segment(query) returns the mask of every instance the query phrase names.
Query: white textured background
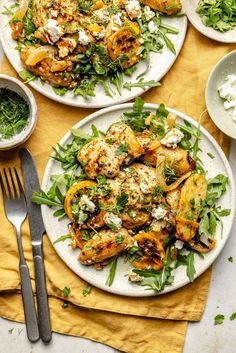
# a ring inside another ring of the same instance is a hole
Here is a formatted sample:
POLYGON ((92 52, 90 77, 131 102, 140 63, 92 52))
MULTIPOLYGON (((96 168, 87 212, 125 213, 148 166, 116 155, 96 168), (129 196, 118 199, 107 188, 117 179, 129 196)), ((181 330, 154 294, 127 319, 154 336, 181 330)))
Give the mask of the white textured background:
MULTIPOLYGON (((213 266, 213 274, 208 298, 205 311, 200 323, 189 323, 183 353, 236 353, 236 321, 230 321, 229 318, 232 312, 236 312, 236 222, 235 222, 229 239, 223 251, 213 266), (222 325, 214 326, 214 318, 217 314, 221 314, 225 315, 225 320, 222 325), (233 264, 227 260, 230 255, 234 258, 233 264)), ((116 353, 117 351, 104 345, 92 342, 86 339, 62 335, 54 333, 50 345, 45 345, 40 341, 34 344, 30 343, 27 339, 26 332, 24 325, 6 320, 0 318, 0 353, 72 353, 116 353), (8 331, 13 329, 12 334, 8 331)), ((236 141, 232 140, 230 158, 230 162, 233 172, 236 177, 236 141)), ((0 47, 0 62, 2 59, 3 53, 0 47)))

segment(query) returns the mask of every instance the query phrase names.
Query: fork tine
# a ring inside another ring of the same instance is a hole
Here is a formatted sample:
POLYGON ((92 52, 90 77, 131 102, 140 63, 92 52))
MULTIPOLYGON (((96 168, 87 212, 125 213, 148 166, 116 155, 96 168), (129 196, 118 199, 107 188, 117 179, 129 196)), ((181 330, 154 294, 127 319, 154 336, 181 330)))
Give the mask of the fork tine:
POLYGON ((5 168, 3 168, 3 171, 5 178, 7 186, 7 189, 9 190, 7 190, 10 197, 14 197, 13 196, 10 186, 9 181, 5 168))
POLYGON ((16 168, 14 168, 16 178, 17 182, 20 192, 21 196, 23 194, 24 196, 24 191, 20 181, 20 179, 17 172, 16 168))
POLYGON ((2 175, 0 171, 0 184, 2 192, 3 198, 4 199, 8 198, 7 197, 6 191, 5 188, 3 181, 2 175))
POLYGON ((15 184, 13 177, 11 168, 9 168, 9 172, 13 188, 15 197, 18 197, 18 194, 15 184))

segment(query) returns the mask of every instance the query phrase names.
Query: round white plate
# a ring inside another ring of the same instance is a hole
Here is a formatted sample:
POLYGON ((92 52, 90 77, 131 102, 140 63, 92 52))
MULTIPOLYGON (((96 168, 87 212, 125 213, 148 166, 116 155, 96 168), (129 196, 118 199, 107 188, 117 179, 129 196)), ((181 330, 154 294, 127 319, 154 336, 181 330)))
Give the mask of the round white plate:
MULTIPOLYGON (((126 89, 122 89, 120 97, 113 85, 110 86, 113 93, 113 97, 106 96, 102 87, 98 85, 95 90, 95 97, 91 97, 86 99, 80 96, 75 97, 72 92, 68 92, 63 96, 56 95, 51 86, 47 84, 42 85, 39 79, 28 84, 42 94, 53 100, 72 106, 88 108, 99 108, 125 102, 130 100, 144 93, 148 88, 144 90, 141 88, 134 88, 130 91, 126 89)), ((187 18, 183 16, 184 17, 168 17, 164 19, 165 23, 178 29, 179 31, 178 35, 167 35, 175 45, 176 55, 170 52, 165 46, 161 54, 155 53, 151 53, 150 60, 150 67, 148 71, 144 76, 144 81, 156 80, 159 81, 169 70, 175 61, 179 53, 184 42, 187 26, 187 18)), ((9 18, 8 16, 2 14, 5 5, 7 7, 14 2, 11 0, 5 0, 4 2, 0 2, 0 40, 2 43, 4 51, 15 70, 18 72, 23 69, 20 59, 19 52, 15 48, 17 44, 11 37, 11 30, 8 24, 9 18)), ((140 62, 136 71, 131 77, 125 76, 124 78, 124 82, 136 82, 137 76, 145 71, 145 63, 140 62)))
POLYGON ((214 40, 225 43, 235 43, 236 41, 236 28, 233 29, 227 32, 222 33, 213 29, 213 28, 205 26, 202 22, 202 20, 198 13, 196 12, 196 8, 197 8, 199 0, 184 0, 184 6, 183 4, 184 11, 186 14, 189 20, 196 29, 201 33, 207 37, 214 40))
MULTIPOLYGON (((213 262, 220 253, 230 233, 235 211, 235 190, 234 181, 231 169, 225 156, 218 144, 204 128, 201 128, 202 136, 200 143, 200 148, 202 149, 201 158, 208 171, 207 177, 209 178, 221 173, 229 177, 229 182, 227 191, 220 200, 219 204, 224 208, 231 208, 231 215, 222 219, 224 227, 222 239, 220 235, 220 226, 217 227, 216 236, 218 243, 215 249, 205 255, 204 261, 195 255, 196 278, 203 273, 213 262), (206 153, 211 153, 216 157, 213 161, 206 153)), ((68 246, 70 239, 53 245, 58 254, 68 267, 84 280, 99 288, 116 294, 128 296, 151 296, 157 294, 156 292, 147 290, 140 286, 129 282, 127 278, 127 273, 132 267, 129 263, 125 263, 123 258, 119 258, 115 279, 111 287, 105 285, 109 269, 109 265, 101 271, 97 271, 92 266, 84 266, 78 261, 79 249, 74 250, 68 246)), ((89 133, 92 124, 96 125, 100 130, 106 131, 113 122, 118 121, 124 112, 132 110, 132 104, 128 103, 113 107, 107 108, 94 113, 75 125, 76 128, 82 128, 89 133)), ((69 220, 65 219, 59 222, 53 215, 53 210, 44 205, 42 207, 42 215, 47 233, 52 244, 60 236, 68 233, 68 226, 69 220)), ((63 173, 59 163, 53 159, 49 159, 43 178, 42 189, 47 191, 51 185, 50 176, 63 173)), ((170 286, 166 286, 165 290, 160 293, 166 293, 177 289, 189 283, 186 273, 186 267, 179 267, 175 272, 175 282, 170 286)), ((197 129, 197 123, 185 115, 172 109, 166 108, 178 117, 177 121, 180 122, 185 119, 191 123, 194 129, 197 129)), ((59 143, 63 146, 67 145, 71 140, 71 133, 68 131, 59 143)), ((149 111, 155 113, 157 106, 152 104, 145 104, 145 108, 149 111)))
POLYGON ((209 114, 216 125, 222 131, 227 135, 235 139, 236 139, 236 122, 233 121, 232 116, 232 109, 225 110, 224 105, 225 100, 220 97, 218 90, 219 87, 226 82, 227 75, 236 74, 236 50, 231 52, 222 58, 216 65, 209 76, 208 81, 206 86, 205 95, 206 104, 209 114))

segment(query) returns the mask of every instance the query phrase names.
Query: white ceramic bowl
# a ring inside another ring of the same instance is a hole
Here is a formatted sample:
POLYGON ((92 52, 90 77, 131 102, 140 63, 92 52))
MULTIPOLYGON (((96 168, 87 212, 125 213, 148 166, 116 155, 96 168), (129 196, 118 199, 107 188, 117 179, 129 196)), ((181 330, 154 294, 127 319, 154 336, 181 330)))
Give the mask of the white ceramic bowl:
POLYGON ((236 74, 236 49, 222 58, 216 65, 209 76, 208 81, 206 86, 205 95, 207 109, 212 119, 218 128, 226 134, 232 138, 236 139, 236 122, 233 121, 232 116, 230 112, 232 110, 225 110, 224 105, 225 100, 221 98, 219 94, 218 89, 221 85, 225 83, 226 77, 231 74, 236 74))
POLYGON ((25 142, 29 138, 33 131, 36 125, 37 119, 37 107, 35 99, 31 91, 19 80, 12 77, 6 75, 0 74, 0 88, 5 88, 10 90, 16 93, 24 99, 27 103, 29 107, 29 116, 27 124, 21 132, 15 135, 11 138, 6 140, 0 140, 0 150, 5 150, 13 148, 25 142))

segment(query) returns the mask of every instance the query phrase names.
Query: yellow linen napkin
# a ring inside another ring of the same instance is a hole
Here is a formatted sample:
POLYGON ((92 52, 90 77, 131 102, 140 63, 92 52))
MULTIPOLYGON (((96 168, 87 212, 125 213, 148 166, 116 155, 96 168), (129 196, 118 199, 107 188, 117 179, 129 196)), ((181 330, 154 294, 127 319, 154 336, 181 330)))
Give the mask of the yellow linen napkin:
MULTIPOLYGON (((72 273, 57 256, 47 237, 44 237, 44 245, 45 263, 47 278, 47 290, 50 296, 50 310, 53 330, 59 332, 87 337, 113 346, 126 352, 132 352, 137 349, 138 343, 142 343, 141 347, 138 352, 163 352, 170 353, 181 352, 184 340, 186 325, 184 321, 175 322, 170 320, 199 320, 204 308, 210 277, 211 269, 199 278, 195 282, 172 293, 152 298, 131 298, 116 296, 94 288, 89 296, 85 297, 81 294, 86 283, 72 273), (71 303, 67 309, 61 309, 62 291, 65 285, 71 288, 71 293, 68 299, 71 303)), ((162 81, 162 87, 153 89, 144 94, 143 98, 148 102, 158 103, 162 102, 193 117, 198 121, 201 115, 201 123, 207 128, 220 144, 227 154, 229 150, 229 140, 215 126, 205 112, 204 91, 206 80, 213 66, 223 55, 232 50, 233 46, 214 43, 205 38, 190 26, 184 46, 175 64, 162 81)), ((50 145, 54 145, 73 125, 93 111, 65 106, 52 101, 34 91, 39 110, 39 119, 37 127, 31 138, 25 145, 32 153, 36 164, 41 179, 51 151, 50 145)), ((18 272, 18 259, 16 242, 13 230, 4 218, 0 233, 1 244, 0 253, 0 315, 15 320, 23 320, 21 301, 18 292, 20 288, 18 272)), ((28 226, 25 222, 24 227, 23 243, 26 259, 29 264, 32 280, 34 276, 28 226)), ((12 165, 20 166, 16 150, 0 154, 1 164, 5 166, 12 165)), ((5 74, 16 75, 9 63, 5 60, 2 70, 5 74)), ((3 215, 2 203, 0 209, 3 215)))

